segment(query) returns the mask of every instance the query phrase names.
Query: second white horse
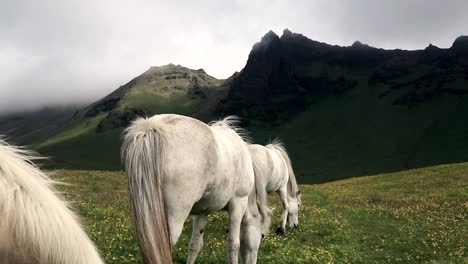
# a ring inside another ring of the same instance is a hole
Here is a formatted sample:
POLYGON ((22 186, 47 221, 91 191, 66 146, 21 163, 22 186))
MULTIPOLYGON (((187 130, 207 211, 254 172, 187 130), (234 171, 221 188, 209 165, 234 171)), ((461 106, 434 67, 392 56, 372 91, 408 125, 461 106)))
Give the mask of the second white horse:
POLYGON ((291 228, 293 227, 297 228, 299 224, 298 217, 298 213, 301 202, 301 192, 298 188, 294 172, 292 168, 291 161, 283 145, 279 140, 276 140, 265 146, 254 144, 248 146, 251 153, 256 176, 260 176, 266 188, 267 192, 276 192, 279 194, 282 204, 282 211, 280 224, 276 231, 277 234, 282 235, 285 233, 285 226, 287 221, 291 228))

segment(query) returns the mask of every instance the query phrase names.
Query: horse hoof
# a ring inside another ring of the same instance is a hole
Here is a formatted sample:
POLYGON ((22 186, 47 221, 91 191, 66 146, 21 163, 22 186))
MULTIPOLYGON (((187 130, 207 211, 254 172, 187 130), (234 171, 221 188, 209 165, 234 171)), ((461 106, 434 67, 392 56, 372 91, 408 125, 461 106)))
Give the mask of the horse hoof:
POLYGON ((285 229, 282 227, 278 227, 276 230, 276 234, 279 235, 284 235, 285 233, 285 229))

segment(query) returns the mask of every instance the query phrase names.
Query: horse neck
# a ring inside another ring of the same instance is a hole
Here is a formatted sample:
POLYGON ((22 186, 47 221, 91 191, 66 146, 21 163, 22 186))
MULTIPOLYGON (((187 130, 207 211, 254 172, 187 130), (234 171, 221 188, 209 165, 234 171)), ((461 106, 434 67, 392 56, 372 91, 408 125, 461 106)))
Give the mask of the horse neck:
POLYGON ((297 182, 295 176, 294 172, 292 168, 291 161, 288 155, 285 150, 281 147, 276 147, 272 150, 283 160, 285 168, 285 170, 284 174, 285 174, 287 178, 287 193, 289 198, 295 198, 298 190, 297 182))

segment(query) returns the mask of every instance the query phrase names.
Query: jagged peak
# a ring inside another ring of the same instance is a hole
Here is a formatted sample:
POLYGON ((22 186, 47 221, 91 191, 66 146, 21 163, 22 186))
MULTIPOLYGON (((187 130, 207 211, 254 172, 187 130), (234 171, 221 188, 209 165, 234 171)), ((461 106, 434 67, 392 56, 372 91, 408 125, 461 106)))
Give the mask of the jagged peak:
POLYGON ((195 70, 195 72, 205 74, 207 74, 205 70, 201 68, 197 70, 195 70))
POLYGON ((440 48, 436 46, 431 43, 424 49, 427 50, 440 50, 440 48))
POLYGON ((264 42, 269 42, 276 39, 279 39, 279 36, 273 31, 271 30, 269 31, 262 37, 261 42, 266 43, 264 42))
POLYGON ((357 40, 351 45, 351 47, 356 48, 375 48, 367 44, 363 44, 363 43, 357 40))
POLYGON ((168 63, 170 64, 167 64, 159 66, 152 66, 147 70, 150 71, 159 70, 170 69, 181 68, 185 68, 180 65, 176 65, 172 63, 168 63))
POLYGON ((289 37, 293 35, 294 33, 292 32, 287 28, 283 30, 282 38, 285 37, 289 37))
POLYGON ((209 78, 215 78, 211 76, 202 68, 196 69, 191 69, 178 64, 169 63, 161 66, 154 66, 150 67, 147 71, 144 72, 139 76, 136 78, 145 78, 151 76, 167 76, 175 74, 182 74, 182 76, 186 76, 186 78, 191 78, 195 76, 206 76, 209 78))
POLYGON ((464 35, 457 37, 454 42, 451 48, 460 49, 458 48, 468 49, 468 36, 464 35))

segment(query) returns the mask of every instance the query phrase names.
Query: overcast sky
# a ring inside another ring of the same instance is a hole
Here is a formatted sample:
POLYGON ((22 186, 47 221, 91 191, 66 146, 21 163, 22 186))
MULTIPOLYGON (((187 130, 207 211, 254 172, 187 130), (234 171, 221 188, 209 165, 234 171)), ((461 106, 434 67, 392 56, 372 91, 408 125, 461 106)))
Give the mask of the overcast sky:
POLYGON ((430 43, 440 47, 450 47, 456 37, 463 34, 468 35, 468 0, 437 1, 429 0, 325 0, 321 1, 307 0, 300 1, 284 0, 241 0, 233 1, 211 0, 186 1, 104 0, 70 0, 42 1, 3 0, 0 4, 0 112, 35 108, 50 104, 65 104, 83 101, 90 102, 104 96, 150 67, 173 63, 196 69, 202 68, 215 77, 224 78, 243 68, 251 48, 269 29, 279 34, 286 28, 315 40, 340 45, 350 45, 356 40, 381 48, 422 49, 430 43))

